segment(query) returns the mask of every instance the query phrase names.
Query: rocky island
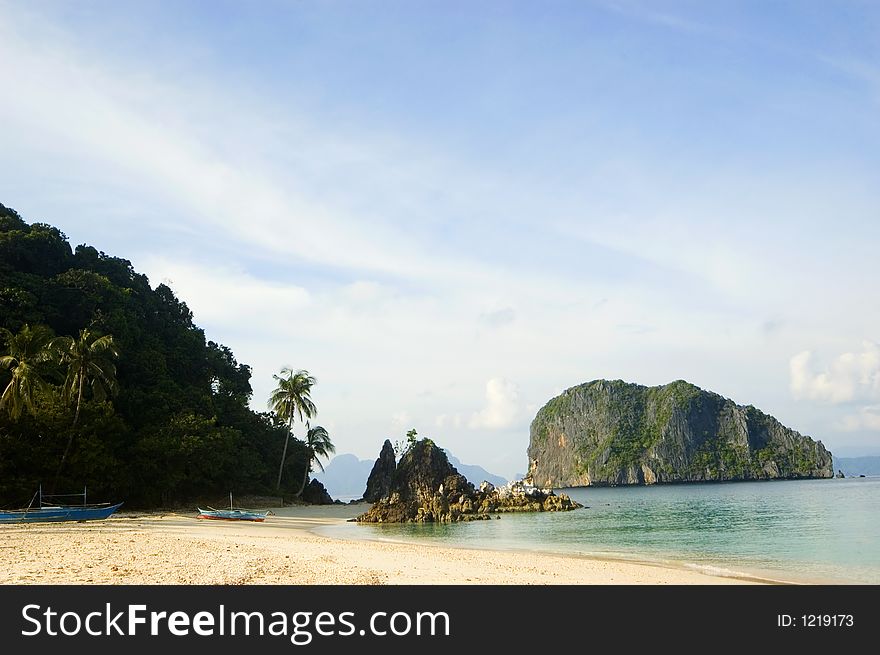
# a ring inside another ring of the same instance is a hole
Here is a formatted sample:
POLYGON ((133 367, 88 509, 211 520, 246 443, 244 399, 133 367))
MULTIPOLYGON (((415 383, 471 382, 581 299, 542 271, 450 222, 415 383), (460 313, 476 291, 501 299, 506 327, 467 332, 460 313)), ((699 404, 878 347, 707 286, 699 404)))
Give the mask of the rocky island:
POLYGON ((387 488, 386 494, 373 504, 368 511, 357 517, 355 521, 367 523, 448 522, 488 519, 494 514, 506 512, 565 511, 582 507, 564 494, 557 494, 548 489, 538 489, 527 483, 515 483, 500 489, 484 481, 478 489, 449 463, 446 453, 429 439, 421 439, 413 444, 394 467, 384 451, 373 470, 387 476, 387 482, 371 477, 371 488, 387 488))
POLYGON ((619 381, 598 380, 570 388, 548 402, 537 414, 531 425, 528 451, 530 475, 537 486, 558 487, 601 485, 628 485, 679 482, 824 478, 833 478, 832 455, 821 443, 784 426, 777 420, 752 406, 741 406, 728 399, 681 380, 662 386, 650 387, 619 381))
POLYGON ((396 468, 396 455, 393 446, 390 441, 386 439, 378 457, 368 477, 365 491, 363 495, 364 502, 374 503, 384 497, 389 495, 393 475, 396 468))

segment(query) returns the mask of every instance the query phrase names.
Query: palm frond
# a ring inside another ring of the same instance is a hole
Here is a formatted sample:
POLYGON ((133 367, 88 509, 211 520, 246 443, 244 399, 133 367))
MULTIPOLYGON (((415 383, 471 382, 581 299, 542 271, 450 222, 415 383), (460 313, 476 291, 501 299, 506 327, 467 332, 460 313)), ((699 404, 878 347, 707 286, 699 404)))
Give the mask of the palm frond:
POLYGON ((326 457, 335 452, 335 447, 330 438, 328 431, 323 426, 316 426, 308 430, 306 437, 306 442, 311 451, 317 456, 326 457))

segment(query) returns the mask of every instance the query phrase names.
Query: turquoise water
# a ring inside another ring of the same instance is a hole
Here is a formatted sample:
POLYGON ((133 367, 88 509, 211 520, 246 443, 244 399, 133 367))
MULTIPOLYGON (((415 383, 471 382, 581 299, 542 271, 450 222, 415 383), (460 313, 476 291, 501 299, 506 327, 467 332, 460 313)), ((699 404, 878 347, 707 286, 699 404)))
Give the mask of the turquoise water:
POLYGON ((348 525, 338 527, 337 536, 415 541, 476 548, 531 550, 600 556, 687 566, 722 575, 752 575, 774 579, 807 582, 880 583, 880 478, 733 483, 604 488, 579 488, 563 490, 589 508, 565 513, 506 514, 499 520, 442 525, 348 525))

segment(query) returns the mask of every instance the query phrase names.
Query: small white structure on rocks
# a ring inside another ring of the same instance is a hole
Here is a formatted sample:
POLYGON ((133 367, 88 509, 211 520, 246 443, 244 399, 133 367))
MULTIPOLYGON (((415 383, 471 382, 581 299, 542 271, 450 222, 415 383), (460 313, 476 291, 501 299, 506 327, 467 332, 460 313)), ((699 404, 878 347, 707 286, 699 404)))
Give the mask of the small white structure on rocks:
POLYGON ((549 496, 554 494, 552 489, 539 489, 532 484, 530 478, 512 481, 503 486, 496 488, 499 497, 504 498, 510 496, 529 497, 533 497, 537 495, 542 495, 549 496))

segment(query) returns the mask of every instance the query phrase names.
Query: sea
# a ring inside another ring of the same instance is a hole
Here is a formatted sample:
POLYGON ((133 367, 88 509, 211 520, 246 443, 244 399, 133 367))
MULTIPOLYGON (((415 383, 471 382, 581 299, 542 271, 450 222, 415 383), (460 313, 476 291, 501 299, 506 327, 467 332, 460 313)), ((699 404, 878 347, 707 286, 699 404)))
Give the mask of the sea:
POLYGON ((327 529, 336 537, 427 543, 462 547, 547 552, 641 562, 699 570, 713 575, 805 583, 880 584, 880 477, 819 480, 711 483, 618 487, 589 487, 561 489, 586 508, 562 513, 503 514, 501 520, 446 524, 373 525, 349 523, 327 529))

